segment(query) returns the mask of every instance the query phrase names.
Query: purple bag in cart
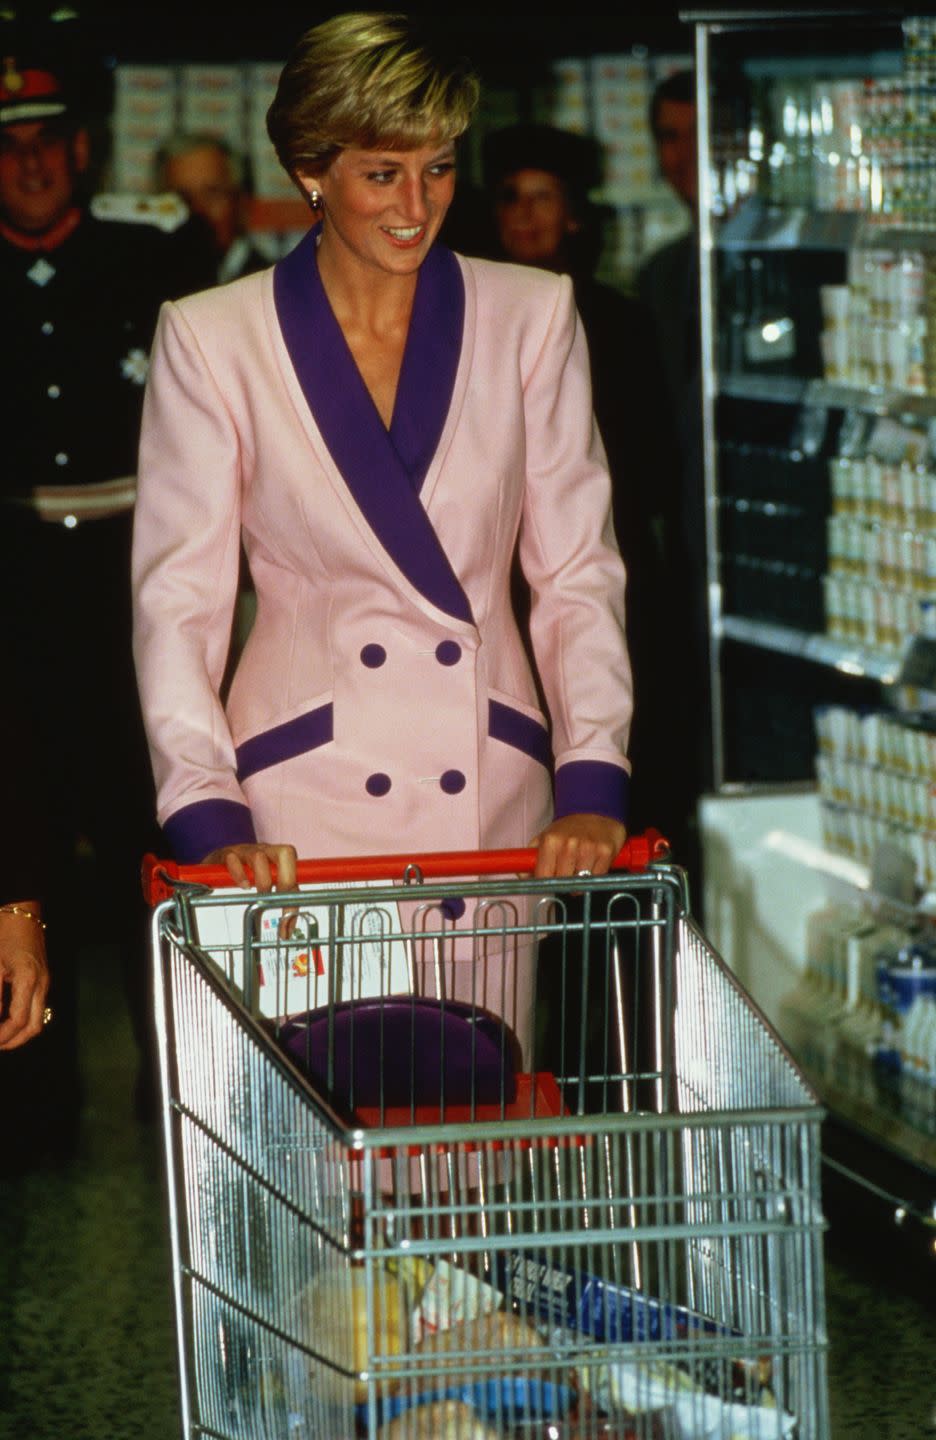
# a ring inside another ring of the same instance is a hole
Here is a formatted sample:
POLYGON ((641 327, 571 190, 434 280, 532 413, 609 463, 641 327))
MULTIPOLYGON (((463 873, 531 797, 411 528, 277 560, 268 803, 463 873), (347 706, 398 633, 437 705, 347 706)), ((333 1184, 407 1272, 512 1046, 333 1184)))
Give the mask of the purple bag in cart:
POLYGON ((291 1018, 279 1029, 278 1042, 321 1092, 338 1108, 490 1104, 515 1100, 519 1056, 516 1038, 500 1017, 471 1004, 409 995, 348 1001, 291 1018))

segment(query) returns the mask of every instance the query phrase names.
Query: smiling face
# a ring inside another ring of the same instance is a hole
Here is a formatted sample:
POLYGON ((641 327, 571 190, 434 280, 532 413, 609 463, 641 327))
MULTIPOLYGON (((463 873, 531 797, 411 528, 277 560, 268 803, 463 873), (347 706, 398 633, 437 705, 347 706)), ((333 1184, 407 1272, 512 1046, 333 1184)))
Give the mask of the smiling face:
POLYGON ((30 235, 40 235, 51 229, 68 211, 73 201, 77 176, 87 166, 88 150, 86 131, 69 134, 58 123, 40 120, 7 125, 0 129, 0 215, 15 229, 30 235))
POLYGON ((403 151, 349 148, 340 152, 320 177, 300 176, 305 192, 319 191, 323 206, 323 229, 320 253, 367 270, 392 275, 409 275, 417 271, 435 239, 453 197, 455 178, 454 142, 444 142, 403 151))

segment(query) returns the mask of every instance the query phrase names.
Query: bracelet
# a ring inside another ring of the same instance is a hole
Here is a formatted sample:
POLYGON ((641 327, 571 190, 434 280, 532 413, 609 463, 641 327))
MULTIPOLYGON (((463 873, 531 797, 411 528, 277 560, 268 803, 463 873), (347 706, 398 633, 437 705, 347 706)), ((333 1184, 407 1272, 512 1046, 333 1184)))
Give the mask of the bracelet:
POLYGON ((37 914, 15 904, 9 904, 0 906, 0 914, 11 914, 31 919, 45 931, 46 925, 37 914))

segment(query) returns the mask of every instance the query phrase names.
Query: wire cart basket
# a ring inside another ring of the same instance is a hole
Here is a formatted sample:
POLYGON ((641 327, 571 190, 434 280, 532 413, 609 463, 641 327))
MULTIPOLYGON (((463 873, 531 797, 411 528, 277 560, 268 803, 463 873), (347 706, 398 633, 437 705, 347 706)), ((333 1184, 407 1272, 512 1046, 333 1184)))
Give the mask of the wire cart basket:
POLYGON ((625 1440, 826 1440, 829 1434, 819 1166, 820 1107, 780 1041, 689 916, 682 871, 660 862, 654 834, 629 840, 611 876, 533 880, 533 851, 300 863, 299 889, 287 896, 224 889, 226 871, 147 861, 156 961, 155 981, 183 1434, 231 1440, 354 1440, 620 1437, 625 1440))

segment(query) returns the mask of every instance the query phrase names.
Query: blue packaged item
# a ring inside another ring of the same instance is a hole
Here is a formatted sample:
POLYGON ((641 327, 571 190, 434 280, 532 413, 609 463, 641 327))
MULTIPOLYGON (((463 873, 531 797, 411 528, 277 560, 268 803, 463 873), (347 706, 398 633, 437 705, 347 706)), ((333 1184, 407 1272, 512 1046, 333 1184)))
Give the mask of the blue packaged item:
POLYGON ((683 1340, 700 1335, 737 1337, 740 1332, 719 1324, 709 1317, 672 1302, 663 1301, 597 1276, 550 1266, 540 1253, 515 1252, 498 1256, 498 1283, 510 1302, 518 1302, 522 1313, 536 1320, 569 1328, 602 1342, 634 1342, 683 1340))
MULTIPOLYGON (((459 1401, 472 1408, 483 1420, 514 1425, 521 1423, 564 1418, 570 1409, 573 1396, 571 1387, 519 1376, 445 1386, 429 1391, 383 1397, 377 1401, 378 1425, 382 1426, 411 1409, 449 1400, 459 1401)), ((363 1404, 356 1407, 358 1422, 367 1425, 368 1407, 363 1404)))

